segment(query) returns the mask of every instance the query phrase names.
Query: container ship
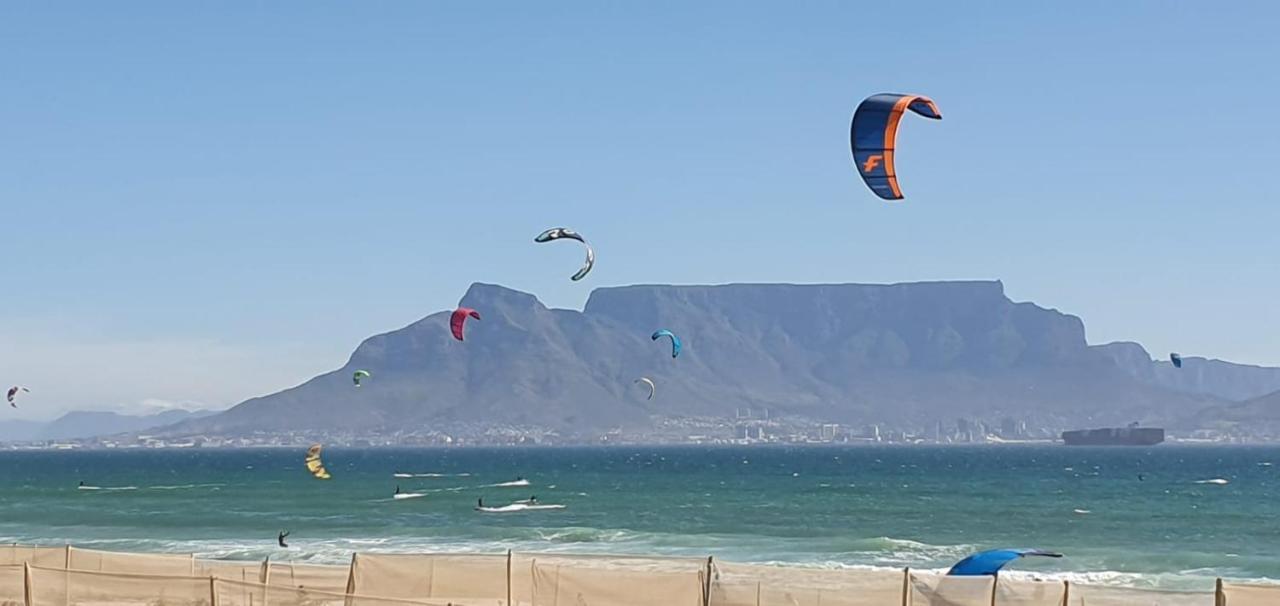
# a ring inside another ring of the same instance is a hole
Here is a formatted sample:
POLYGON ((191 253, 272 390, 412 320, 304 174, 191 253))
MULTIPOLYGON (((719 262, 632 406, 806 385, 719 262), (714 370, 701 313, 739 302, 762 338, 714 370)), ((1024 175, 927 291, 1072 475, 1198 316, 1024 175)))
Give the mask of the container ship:
POLYGON ((1138 427, 1136 423, 1124 428, 1107 428, 1064 431, 1061 436, 1063 441, 1066 445, 1141 446, 1150 446, 1162 443, 1165 439, 1164 428, 1138 427))

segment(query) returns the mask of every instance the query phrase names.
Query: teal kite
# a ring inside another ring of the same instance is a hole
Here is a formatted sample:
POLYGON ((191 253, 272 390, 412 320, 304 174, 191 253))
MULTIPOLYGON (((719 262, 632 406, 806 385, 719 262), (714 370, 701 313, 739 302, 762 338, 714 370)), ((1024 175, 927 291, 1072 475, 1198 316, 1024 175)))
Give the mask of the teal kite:
POLYGON ((651 340, 656 341, 662 337, 666 337, 670 338, 672 347, 672 358, 677 358, 682 350, 682 344, 681 339, 669 330, 665 329, 660 329, 651 335, 651 340))

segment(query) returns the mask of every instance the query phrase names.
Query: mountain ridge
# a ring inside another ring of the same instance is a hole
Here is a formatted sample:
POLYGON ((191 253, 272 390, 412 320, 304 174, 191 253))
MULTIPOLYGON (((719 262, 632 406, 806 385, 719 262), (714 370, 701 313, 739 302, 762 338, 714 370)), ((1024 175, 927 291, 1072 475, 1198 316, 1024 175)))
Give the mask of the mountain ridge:
POLYGON ((662 417, 728 416, 740 407, 766 407, 778 413, 848 423, 887 422, 919 426, 967 415, 1014 415, 1050 426, 1079 424, 1172 423, 1227 400, 1212 393, 1189 393, 1136 376, 1138 365, 1117 362, 1118 347, 1088 345, 1081 318, 1031 303, 1010 301, 999 280, 886 284, 730 284, 710 286, 633 285, 595 289, 581 311, 548 308, 532 295, 492 284, 474 283, 459 303, 479 310, 483 319, 467 322, 465 343, 449 336, 447 310, 362 341, 343 366, 288 389, 246 401, 221 414, 168 427, 168 433, 231 434, 258 431, 401 428, 447 428, 488 423, 546 427, 560 432, 589 434, 612 428, 645 427, 662 417), (684 338, 685 350, 677 361, 648 338, 657 328, 669 328, 684 338), (633 381, 643 375, 657 381, 659 395, 651 402, 638 397, 633 381), (359 367, 374 374, 358 391, 351 386, 350 374, 359 367))
POLYGON ((1123 341, 1094 346, 1096 350, 1109 356, 1126 372, 1143 382, 1184 392, 1210 395, 1232 401, 1244 401, 1280 391, 1280 369, 1255 365, 1239 364, 1220 360, 1188 355, 1182 356, 1182 368, 1175 368, 1168 359, 1155 360, 1141 344, 1123 341))
POLYGON ((144 415, 129 415, 106 411, 70 411, 50 421, 11 421, 0 423, 0 442, 22 442, 56 440, 81 439, 115 434, 136 432, 168 426, 190 419, 216 414, 217 411, 205 411, 168 410, 144 415))

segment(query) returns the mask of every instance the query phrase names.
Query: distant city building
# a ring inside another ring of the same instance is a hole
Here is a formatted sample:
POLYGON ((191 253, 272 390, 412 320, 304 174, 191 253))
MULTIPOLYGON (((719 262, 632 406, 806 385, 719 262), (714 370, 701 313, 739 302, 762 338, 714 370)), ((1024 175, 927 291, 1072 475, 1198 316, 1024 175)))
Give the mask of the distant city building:
POLYGON ((764 427, 758 424, 748 424, 745 423, 735 426, 735 438, 739 440, 758 440, 762 441, 767 439, 767 434, 764 427))

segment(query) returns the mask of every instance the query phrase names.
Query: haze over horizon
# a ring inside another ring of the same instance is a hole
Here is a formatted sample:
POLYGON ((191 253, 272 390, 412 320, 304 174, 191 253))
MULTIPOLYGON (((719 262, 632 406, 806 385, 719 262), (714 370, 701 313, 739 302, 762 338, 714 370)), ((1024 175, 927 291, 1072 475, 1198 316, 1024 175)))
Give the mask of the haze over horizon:
POLYGON ((499 15, 469 6, 325 7, 289 2, 259 7, 191 7, 144 2, 123 5, 11 7, 0 22, 1 77, 15 93, 0 100, 0 208, 8 220, 0 270, 0 382, 32 386, 30 402, 10 418, 49 418, 73 409, 140 411, 161 408, 223 408, 338 368, 361 340, 453 306, 472 282, 496 283, 534 294, 551 306, 580 309, 593 288, 628 284, 859 283, 999 279, 1012 297, 1082 317, 1091 343, 1136 340, 1154 353, 1172 351, 1242 363, 1280 366, 1276 226, 1280 221, 1272 168, 1280 159, 1280 122, 1230 97, 1266 98, 1278 85, 1259 57, 1280 55, 1280 7, 1258 5, 916 5, 909 20, 891 6, 773 6, 755 3, 642 6, 505 7, 499 15), (905 117, 899 143, 904 203, 884 204, 864 188, 849 160, 847 122, 859 99, 882 90, 928 93, 943 110, 941 123, 905 117), (596 245, 598 266, 581 284, 567 280, 581 259, 577 247, 533 244, 533 235, 556 224, 576 228, 596 245))

